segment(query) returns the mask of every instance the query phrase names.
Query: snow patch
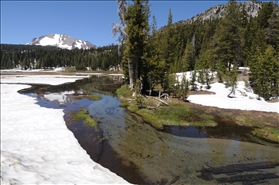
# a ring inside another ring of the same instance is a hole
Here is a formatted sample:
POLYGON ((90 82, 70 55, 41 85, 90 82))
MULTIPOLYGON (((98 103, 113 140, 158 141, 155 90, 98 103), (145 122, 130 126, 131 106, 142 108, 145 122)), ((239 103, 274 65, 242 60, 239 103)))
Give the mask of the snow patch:
MULTIPOLYGON (((12 184, 129 184, 125 180, 91 160, 88 154, 81 147, 74 136, 72 132, 67 129, 63 117, 64 114, 62 109, 50 109, 41 107, 36 104, 35 98, 19 94, 17 91, 21 89, 30 87, 29 85, 9 84, 1 84, 1 184, 5 185, 12 184)), ((15 76, 11 76, 7 78, 2 75, 1 78, 9 81, 25 83, 36 82, 40 81, 47 84, 59 84, 73 81, 80 78, 67 78, 60 77, 59 83, 53 81, 58 79, 51 76, 42 78, 41 76, 26 76, 23 78, 15 76)))
MULTIPOLYGON (((233 98, 228 98, 227 96, 230 92, 232 88, 226 88, 225 84, 215 82, 210 84, 211 88, 206 90, 206 85, 197 82, 195 83, 198 88, 202 87, 202 90, 214 92, 214 95, 191 95, 187 98, 190 102, 207 106, 211 106, 216 107, 230 109, 251 110, 269 112, 274 112, 279 113, 279 102, 273 102, 271 103, 267 102, 262 98, 258 99, 258 95, 254 93, 251 87, 246 87, 245 82, 239 80, 233 98)), ((179 82, 182 82, 183 73, 189 82, 192 76, 192 71, 189 71, 181 73, 176 73, 176 77, 179 82)), ((215 78, 217 73, 215 72, 208 75, 215 78)), ((244 68, 244 67, 240 70, 249 70, 249 68, 244 68)), ((197 71, 196 76, 198 79, 199 74, 197 71)))

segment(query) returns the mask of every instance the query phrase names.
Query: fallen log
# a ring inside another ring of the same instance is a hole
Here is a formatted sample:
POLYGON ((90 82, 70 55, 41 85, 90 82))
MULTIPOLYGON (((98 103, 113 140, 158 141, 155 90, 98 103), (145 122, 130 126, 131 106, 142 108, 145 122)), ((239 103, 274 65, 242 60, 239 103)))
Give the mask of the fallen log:
POLYGON ((279 162, 257 162, 259 163, 254 163, 236 164, 230 165, 218 167, 216 168, 211 167, 209 168, 205 168, 199 171, 200 172, 210 172, 214 174, 229 174, 242 172, 247 171, 255 171, 259 169, 264 169, 273 168, 277 166, 279 166, 279 162))
POLYGON ((169 104, 166 102, 162 100, 155 97, 151 97, 154 99, 168 106, 169 104))
POLYGON ((260 181, 262 180, 278 178, 279 176, 273 173, 257 173, 259 174, 254 174, 238 175, 230 177, 217 178, 215 179, 219 182, 225 183, 226 182, 232 183, 237 182, 244 182, 242 183, 249 182, 260 181))

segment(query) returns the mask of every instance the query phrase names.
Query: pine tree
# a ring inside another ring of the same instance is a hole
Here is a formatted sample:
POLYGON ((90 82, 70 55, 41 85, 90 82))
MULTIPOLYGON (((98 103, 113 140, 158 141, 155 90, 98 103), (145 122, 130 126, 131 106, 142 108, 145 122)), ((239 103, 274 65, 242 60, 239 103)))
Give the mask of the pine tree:
POLYGON ((275 3, 274 5, 273 3, 273 11, 269 19, 268 20, 268 25, 266 29, 266 35, 267 43, 271 45, 279 52, 279 12, 279 5, 275 3))
POLYGON ((181 68, 182 72, 183 72, 187 71, 192 70, 194 69, 195 61, 195 53, 194 48, 191 42, 188 41, 182 58, 181 60, 182 64, 181 68))
MULTIPOLYGON (((133 74, 133 82, 141 78, 145 78, 143 69, 145 64, 147 61, 145 60, 147 45, 147 40, 149 32, 149 25, 148 21, 149 15, 149 9, 148 0, 133 0, 133 5, 128 6, 128 9, 124 16, 124 18, 127 24, 126 30, 127 36, 127 40, 125 44, 124 58, 130 61, 132 66, 133 74)), ((143 87, 146 87, 146 84, 143 84, 143 87)), ((148 80, 143 80, 144 83, 148 80)))
POLYGON ((159 34, 157 31, 157 25, 155 16, 153 16, 152 21, 151 27, 151 31, 150 35, 148 39, 148 51, 147 59, 145 60, 150 61, 143 67, 145 67, 144 70, 145 71, 149 74, 146 74, 147 78, 148 78, 149 90, 150 96, 152 91, 152 90, 156 84, 162 84, 161 81, 161 77, 165 75, 164 70, 164 62, 162 58, 160 45, 159 38, 159 34))
POLYGON ((239 13, 239 7, 235 0, 230 0, 226 9, 226 13, 225 17, 221 20, 215 33, 214 40, 215 45, 214 48, 214 52, 215 56, 218 61, 218 71, 219 79, 221 82, 224 74, 226 82, 227 80, 227 85, 232 86, 231 91, 228 96, 233 92, 237 83, 237 66, 241 63, 242 57, 242 38, 243 38, 241 29, 239 24, 241 23, 239 13))
POLYGON ((199 74, 200 82, 203 83, 201 84, 206 83, 208 90, 210 87, 210 72, 214 71, 213 70, 213 67, 211 61, 213 60, 210 57, 210 50, 208 49, 204 49, 201 53, 195 64, 195 70, 197 70, 199 74))
POLYGON ((278 96, 279 84, 279 65, 278 54, 275 50, 271 45, 268 45, 264 52, 259 48, 257 48, 257 51, 254 56, 254 63, 251 64, 251 79, 252 85, 256 93, 260 96, 266 99, 268 99, 273 96, 278 96))
POLYGON ((189 89, 189 82, 186 78, 185 74, 183 72, 181 84, 180 86, 181 94, 181 99, 184 101, 188 100, 187 99, 187 97, 189 89))
POLYGON ((268 27, 268 21, 270 18, 272 14, 273 10, 273 3, 271 2, 268 2, 264 3, 261 10, 259 11, 257 19, 259 26, 259 28, 263 28, 264 29, 268 27))

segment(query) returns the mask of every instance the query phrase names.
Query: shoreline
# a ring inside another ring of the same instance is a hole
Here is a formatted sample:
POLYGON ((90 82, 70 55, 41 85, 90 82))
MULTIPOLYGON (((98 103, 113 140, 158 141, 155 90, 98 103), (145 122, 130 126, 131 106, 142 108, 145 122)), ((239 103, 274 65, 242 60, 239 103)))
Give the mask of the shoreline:
MULTIPOLYGON (((36 104, 35 98, 19 94, 18 91, 24 88, 29 88, 31 85, 13 84, 5 84, 5 80, 2 73, 1 78, 1 169, 1 184, 5 185, 12 184, 44 184, 48 183, 63 184, 67 183, 84 184, 89 183, 93 184, 106 183, 112 183, 129 184, 123 178, 118 176, 114 173, 91 160, 86 151, 82 148, 73 134, 67 127, 63 117, 64 113, 62 109, 50 109, 41 107, 36 104)), ((51 84, 55 85, 72 82, 80 77, 59 79, 54 76, 50 76, 46 78, 35 77, 30 75, 32 77, 24 79, 26 83, 35 83, 39 81, 45 84, 51 84)), ((15 81, 21 79, 16 77, 15 81)))
MULTIPOLYGON (((122 106, 126 107, 130 112, 134 112, 142 117, 144 121, 148 123, 156 129, 161 130, 166 126, 187 126, 214 127, 223 122, 227 122, 238 126, 249 127, 254 129, 251 134, 266 141, 270 142, 279 143, 279 127, 278 122, 279 118, 279 114, 275 112, 268 112, 253 110, 229 109, 212 106, 208 106, 190 102, 184 102, 175 98, 171 98, 169 102, 169 106, 160 106, 152 110, 144 109, 139 108, 134 97, 134 101, 130 92, 126 90, 125 94, 118 93, 118 97, 122 103, 122 106), (172 114, 174 107, 178 107, 177 112, 184 111, 178 117, 165 116, 172 114), (178 121, 177 118, 181 119, 185 119, 185 121, 178 121), (161 114, 162 111, 167 114, 161 114), (166 121, 165 119, 171 119, 166 121)), ((193 95, 196 96, 201 96, 199 95, 193 95)), ((125 90, 120 90, 123 92, 125 90)), ((124 86, 121 88, 125 88, 124 86)))

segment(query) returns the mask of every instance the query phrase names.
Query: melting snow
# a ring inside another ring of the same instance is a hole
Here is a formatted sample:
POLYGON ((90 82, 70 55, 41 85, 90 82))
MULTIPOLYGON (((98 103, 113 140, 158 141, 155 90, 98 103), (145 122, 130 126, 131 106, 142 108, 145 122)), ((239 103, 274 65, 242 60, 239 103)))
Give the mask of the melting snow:
POLYGON ((57 45, 55 44, 59 43, 59 37, 58 39, 56 35, 55 34, 54 38, 45 37, 40 40, 40 45, 44 46, 53 45, 57 45))
POLYGON ((88 77, 89 76, 75 76, 57 75, 38 75, 40 76, 34 75, 1 75, 1 83, 7 83, 11 84, 12 83, 21 83, 40 84, 47 84, 51 83, 53 85, 57 85, 62 84, 66 82, 73 82, 77 80, 78 79, 80 79, 88 77))
MULTIPOLYGON (((211 88, 207 91, 215 92, 215 95, 191 95, 187 98, 190 102, 203 105, 229 109, 251 110, 260 111, 271 112, 275 112, 279 113, 279 102, 274 103, 267 102, 263 99, 257 101, 258 95, 253 93, 253 91, 250 87, 246 87, 244 81, 238 81, 237 87, 233 96, 233 98, 228 98, 227 96, 230 92, 231 89, 225 87, 225 84, 221 83, 217 83, 217 82, 210 84, 211 88)), ((184 72, 185 76, 189 81, 191 78, 191 72, 184 72)), ((179 81, 181 81, 183 73, 176 73, 179 81)), ((196 82, 198 88, 203 85, 203 90, 208 90, 204 87, 206 86, 196 82)), ((217 74, 213 74, 214 77, 217 74)))
MULTIPOLYGON (((81 147, 70 130, 68 130, 64 122, 62 109, 50 109, 41 107, 35 103, 37 99, 16 93, 18 90, 30 87, 29 85, 11 84, 1 84, 1 185, 16 184, 127 184, 127 182, 112 172, 91 160, 88 154, 81 147)), ((25 75, 21 77, 16 76, 2 77, 1 83, 42 83, 55 85, 68 82, 73 82, 81 77, 52 76, 29 76, 25 75)))

